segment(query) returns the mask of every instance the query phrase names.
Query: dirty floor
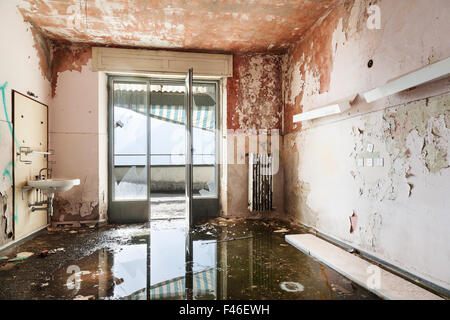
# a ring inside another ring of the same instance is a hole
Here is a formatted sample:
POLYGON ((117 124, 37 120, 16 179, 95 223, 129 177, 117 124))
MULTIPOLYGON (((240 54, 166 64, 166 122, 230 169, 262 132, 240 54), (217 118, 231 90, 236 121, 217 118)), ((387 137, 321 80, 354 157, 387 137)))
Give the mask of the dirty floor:
POLYGON ((374 295, 286 243, 283 235, 291 233, 302 233, 302 229, 295 229, 280 222, 241 220, 229 220, 218 218, 196 227, 193 231, 187 233, 182 220, 154 222, 140 225, 110 225, 98 228, 69 229, 42 233, 30 241, 0 254, 0 299, 127 299, 131 300, 164 299, 378 299, 374 295))

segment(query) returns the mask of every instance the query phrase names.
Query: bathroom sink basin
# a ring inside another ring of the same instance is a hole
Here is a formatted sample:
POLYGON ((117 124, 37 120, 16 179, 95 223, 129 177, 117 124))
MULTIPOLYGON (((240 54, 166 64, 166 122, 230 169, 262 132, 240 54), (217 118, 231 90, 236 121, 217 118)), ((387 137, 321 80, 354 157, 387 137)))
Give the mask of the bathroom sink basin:
POLYGON ((45 180, 31 180, 27 182, 28 186, 40 190, 46 194, 51 194, 63 192, 70 190, 72 187, 80 184, 80 179, 47 179, 45 180))

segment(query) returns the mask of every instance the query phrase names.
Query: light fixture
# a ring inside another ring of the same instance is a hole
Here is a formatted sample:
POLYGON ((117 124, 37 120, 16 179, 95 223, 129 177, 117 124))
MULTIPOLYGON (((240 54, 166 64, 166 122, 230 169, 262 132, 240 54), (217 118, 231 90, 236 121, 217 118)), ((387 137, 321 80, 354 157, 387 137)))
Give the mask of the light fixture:
POLYGON ((450 57, 439 62, 434 63, 396 79, 390 81, 386 84, 369 91, 363 94, 365 100, 369 103, 416 86, 447 76, 450 72, 450 57))
POLYGON ((303 121, 310 120, 327 116, 341 113, 351 108, 350 102, 351 102, 355 99, 356 95, 347 98, 339 102, 323 107, 315 109, 302 113, 294 115, 293 120, 294 123, 302 122, 303 121))

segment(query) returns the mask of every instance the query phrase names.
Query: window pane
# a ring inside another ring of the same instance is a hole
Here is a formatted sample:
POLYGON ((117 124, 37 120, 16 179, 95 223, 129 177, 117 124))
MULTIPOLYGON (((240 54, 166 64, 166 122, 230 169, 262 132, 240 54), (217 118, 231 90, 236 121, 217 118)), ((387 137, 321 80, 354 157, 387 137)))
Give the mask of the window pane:
POLYGON ((217 196, 216 165, 216 83, 194 83, 194 97, 193 120, 193 174, 194 196, 204 196, 206 197, 217 196))
POLYGON ((114 83, 114 117, 113 121, 114 131, 114 200, 145 200, 147 197, 147 170, 146 166, 147 134, 147 113, 146 109, 147 93, 147 84, 114 83))

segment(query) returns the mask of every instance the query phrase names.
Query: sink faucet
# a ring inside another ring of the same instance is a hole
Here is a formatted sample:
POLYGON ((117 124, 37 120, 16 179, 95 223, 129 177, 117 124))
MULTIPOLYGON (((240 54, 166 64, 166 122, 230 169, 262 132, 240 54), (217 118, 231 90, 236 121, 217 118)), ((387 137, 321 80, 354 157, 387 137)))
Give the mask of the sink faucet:
POLYGON ((44 177, 42 173, 43 171, 47 171, 47 179, 48 177, 51 173, 52 170, 49 168, 42 168, 41 170, 40 168, 39 175, 39 180, 44 180, 44 177))

